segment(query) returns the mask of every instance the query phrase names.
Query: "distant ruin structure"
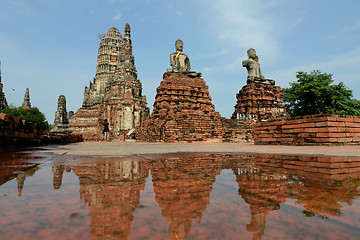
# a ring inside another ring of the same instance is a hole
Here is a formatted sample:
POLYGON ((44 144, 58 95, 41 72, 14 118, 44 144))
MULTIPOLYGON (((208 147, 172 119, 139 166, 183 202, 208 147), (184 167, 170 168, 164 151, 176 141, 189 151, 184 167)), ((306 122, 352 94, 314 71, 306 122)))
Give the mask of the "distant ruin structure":
POLYGON ((82 106, 70 119, 71 130, 75 133, 83 134, 84 140, 95 140, 100 137, 103 120, 107 119, 110 124, 110 130, 114 135, 112 136, 119 137, 128 133, 143 121, 149 117, 149 109, 147 105, 146 97, 142 95, 142 85, 138 77, 135 65, 135 60, 132 54, 132 45, 130 31, 130 26, 127 22, 123 37, 117 28, 111 27, 104 35, 101 39, 98 50, 96 74, 94 78, 84 90, 84 98, 82 106))
POLYGON ((66 99, 64 95, 60 95, 58 99, 58 103, 57 110, 55 114, 55 118, 54 123, 50 132, 71 132, 70 126, 67 115, 66 104, 66 99))
POLYGON ((1 60, 0 62, 0 112, 8 106, 7 101, 5 97, 5 95, 3 91, 3 85, 1 81, 2 77, 1 72, 1 60))
POLYGON ((22 104, 22 108, 26 109, 30 109, 31 108, 30 97, 29 92, 29 88, 26 88, 26 90, 23 102, 22 104))
POLYGON ((275 85, 275 81, 270 79, 265 79, 261 72, 260 65, 255 49, 251 48, 247 52, 249 59, 243 61, 242 65, 247 68, 248 74, 247 83, 239 92, 236 96, 237 102, 235 106, 235 110, 232 116, 232 119, 242 119, 248 121, 265 121, 272 118, 283 117, 287 116, 285 107, 282 101, 283 93, 280 87, 275 85))

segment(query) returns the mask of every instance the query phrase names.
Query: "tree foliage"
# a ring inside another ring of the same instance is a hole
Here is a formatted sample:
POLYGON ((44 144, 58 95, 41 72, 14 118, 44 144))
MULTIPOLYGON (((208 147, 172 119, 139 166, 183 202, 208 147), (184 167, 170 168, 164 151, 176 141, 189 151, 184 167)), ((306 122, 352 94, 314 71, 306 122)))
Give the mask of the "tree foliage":
POLYGON ((291 116, 301 116, 315 114, 327 114, 350 115, 355 115, 360 116, 360 101, 353 98, 352 91, 345 87, 343 81, 336 85, 330 85, 334 82, 332 79, 332 74, 322 73, 318 71, 313 71, 309 74, 305 72, 297 72, 297 82, 290 82, 290 88, 283 88, 284 96, 283 98, 288 112, 291 116))
POLYGON ((44 131, 50 131, 51 127, 51 126, 46 119, 44 114, 42 112, 41 113, 37 107, 33 107, 29 109, 25 109, 22 107, 16 107, 10 106, 6 108, 2 111, 2 112, 26 121, 38 124, 39 125, 41 130, 44 131))

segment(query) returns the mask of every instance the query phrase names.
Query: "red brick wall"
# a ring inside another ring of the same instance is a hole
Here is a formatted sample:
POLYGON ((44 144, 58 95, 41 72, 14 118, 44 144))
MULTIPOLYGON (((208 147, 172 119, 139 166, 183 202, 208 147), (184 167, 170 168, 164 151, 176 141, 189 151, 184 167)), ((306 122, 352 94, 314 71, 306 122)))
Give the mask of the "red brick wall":
POLYGON ((223 131, 223 141, 226 142, 254 142, 253 135, 253 125, 255 124, 239 119, 231 119, 221 118, 222 125, 223 131))
POLYGON ((360 144, 360 117, 358 116, 321 115, 310 115, 310 116, 281 120, 281 118, 255 124, 254 129, 254 140, 255 144, 279 144, 302 145, 335 145, 356 144, 360 144))
POLYGON ((27 139, 31 140, 40 139, 41 132, 39 126, 36 124, 28 122, 6 114, 4 113, 0 113, 0 146, 4 146, 12 144, 15 144, 23 139, 27 139))
POLYGON ((66 133, 67 134, 44 133, 42 132, 37 124, 28 122, 6 114, 4 113, 0 113, 0 149, 5 149, 10 148, 14 146, 25 145, 33 145, 43 143, 60 143, 77 142, 82 141, 82 136, 66 133))

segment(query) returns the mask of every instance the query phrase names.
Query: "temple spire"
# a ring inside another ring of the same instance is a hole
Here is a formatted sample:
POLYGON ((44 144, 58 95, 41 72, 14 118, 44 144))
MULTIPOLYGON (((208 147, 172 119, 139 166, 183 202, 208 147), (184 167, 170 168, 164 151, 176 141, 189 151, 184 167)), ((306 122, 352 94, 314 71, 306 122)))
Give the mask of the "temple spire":
POLYGON ((127 23, 126 22, 125 29, 124 39, 129 41, 131 45, 131 40, 130 29, 130 25, 131 24, 127 23))
POLYGON ((22 104, 22 108, 26 109, 30 109, 31 108, 30 97, 29 92, 29 88, 26 88, 26 94, 25 92, 24 100, 22 104))
POLYGON ((1 60, 0 63, 0 112, 8 106, 7 103, 5 96, 5 94, 3 92, 3 84, 1 82, 1 77, 2 79, 1 72, 1 60))

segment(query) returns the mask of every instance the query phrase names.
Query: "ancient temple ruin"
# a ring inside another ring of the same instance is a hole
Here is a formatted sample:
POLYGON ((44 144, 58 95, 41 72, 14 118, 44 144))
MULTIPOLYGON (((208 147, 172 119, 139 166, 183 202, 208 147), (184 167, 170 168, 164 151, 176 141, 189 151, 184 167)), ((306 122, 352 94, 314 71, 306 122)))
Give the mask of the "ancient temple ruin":
POLYGON ((257 57, 256 52, 252 47, 247 52, 248 56, 248 60, 244 60, 242 64, 248 71, 247 83, 239 92, 236 96, 237 102, 235 106, 235 110, 232 116, 232 119, 238 119, 258 121, 265 121, 271 118, 281 117, 285 117, 287 116, 285 107, 282 101, 283 92, 279 86, 275 86, 275 81, 270 79, 265 79, 261 72, 258 55, 257 57))
POLYGON ((0 63, 0 112, 8 106, 5 96, 4 92, 3 91, 3 85, 1 81, 2 76, 1 75, 1 60, 0 63))
POLYGON ((149 116, 149 109, 147 106, 146 97, 142 95, 142 86, 137 74, 134 57, 132 54, 132 45, 130 31, 130 25, 127 23, 125 27, 125 32, 123 37, 118 29, 114 27, 110 28, 102 37, 99 45, 97 60, 96 74, 94 78, 84 90, 84 98, 82 106, 70 119, 71 130, 75 133, 83 134, 84 139, 98 139, 101 133, 102 123, 106 118, 110 124, 110 130, 116 138, 128 133, 149 116))
POLYGON ((66 104, 66 99, 64 95, 60 95, 58 99, 58 106, 55 115, 54 123, 50 132, 71 132, 71 131, 67 115, 66 104))
POLYGON ((222 128, 221 117, 219 113, 215 111, 215 107, 211 102, 209 91, 204 79, 200 78, 201 73, 190 71, 190 62, 188 56, 182 52, 182 40, 177 40, 175 44, 176 52, 170 55, 170 64, 171 66, 163 76, 163 80, 157 90, 153 111, 149 120, 145 121, 136 132, 137 138, 142 141, 158 141, 173 142, 184 141, 188 142, 197 141, 222 141, 222 128))
POLYGON ((30 109, 31 108, 30 97, 29 92, 29 88, 26 88, 26 93, 25 91, 24 99, 22 104, 22 108, 26 109, 30 109))

